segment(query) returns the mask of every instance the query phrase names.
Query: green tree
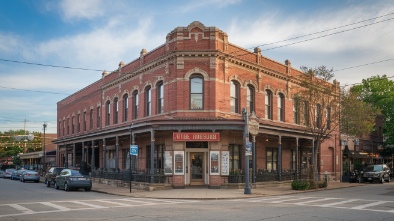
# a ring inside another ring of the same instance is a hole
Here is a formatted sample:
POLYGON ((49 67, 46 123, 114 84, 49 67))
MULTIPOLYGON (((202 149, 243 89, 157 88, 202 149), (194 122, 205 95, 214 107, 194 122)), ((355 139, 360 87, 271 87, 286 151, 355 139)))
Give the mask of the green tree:
POLYGON ((384 118, 383 127, 383 134, 385 138, 385 143, 384 145, 386 149, 383 153, 390 156, 394 153, 394 89, 394 82, 388 79, 386 75, 381 76, 377 75, 367 79, 362 79, 362 84, 354 86, 352 90, 355 90, 365 102, 367 102, 379 108, 384 118))
POLYGON ((354 90, 353 91, 351 87, 349 90, 344 89, 341 93, 341 104, 340 127, 340 132, 350 136, 354 136, 361 137, 370 134, 373 129, 375 125, 375 119, 380 113, 379 109, 371 104, 363 101, 358 90, 354 90))
POLYGON ((333 69, 328 69, 324 66, 314 68, 300 67, 304 74, 300 76, 301 82, 300 89, 297 94, 298 98, 304 103, 303 108, 300 108, 301 116, 304 116, 303 123, 307 132, 312 135, 314 140, 313 151, 313 163, 314 179, 317 179, 318 167, 318 161, 317 156, 321 149, 321 144, 332 136, 334 132, 338 131, 339 127, 340 105, 340 89, 339 84, 335 80, 333 84, 326 82, 334 78, 333 69))

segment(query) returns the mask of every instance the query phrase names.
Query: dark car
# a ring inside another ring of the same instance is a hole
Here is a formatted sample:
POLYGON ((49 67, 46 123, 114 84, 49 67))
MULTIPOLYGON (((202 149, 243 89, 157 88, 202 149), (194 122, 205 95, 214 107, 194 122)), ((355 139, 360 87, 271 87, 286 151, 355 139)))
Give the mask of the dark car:
POLYGON ((77 189, 82 188, 86 191, 90 191, 92 187, 92 182, 90 176, 86 175, 82 175, 78 170, 67 169, 63 169, 60 174, 56 177, 55 188, 58 189, 63 189, 67 191, 71 189, 77 189))
POLYGON ((63 167, 52 167, 45 176, 45 183, 47 187, 51 187, 50 186, 55 184, 56 180, 56 176, 60 174, 60 172, 65 168, 63 167))
POLYGON ((363 180, 366 182, 370 182, 379 181, 380 183, 384 183, 384 181, 389 182, 390 182, 390 170, 386 164, 380 164, 376 165, 371 165, 367 166, 364 170, 363 176, 363 180))

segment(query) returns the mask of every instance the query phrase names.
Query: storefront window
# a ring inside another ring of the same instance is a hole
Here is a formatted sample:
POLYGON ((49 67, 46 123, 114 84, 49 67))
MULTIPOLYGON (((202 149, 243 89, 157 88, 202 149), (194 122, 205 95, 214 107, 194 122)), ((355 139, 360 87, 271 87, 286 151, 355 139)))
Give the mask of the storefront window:
POLYGON ((266 154, 267 158, 266 163, 267 164, 266 167, 268 171, 278 170, 277 169, 277 162, 278 158, 277 153, 278 153, 276 148, 267 148, 267 152, 266 154))
POLYGON ((230 144, 229 147, 229 166, 230 171, 234 171, 242 169, 241 168, 241 155, 242 145, 230 144))
MULTIPOLYGON (((158 170, 162 170, 164 161, 163 163, 164 155, 163 157, 164 151, 164 145, 156 145, 154 149, 154 169, 158 170)), ((150 169, 151 155, 151 148, 149 144, 147 147, 147 158, 146 162, 147 162, 146 168, 150 169)))

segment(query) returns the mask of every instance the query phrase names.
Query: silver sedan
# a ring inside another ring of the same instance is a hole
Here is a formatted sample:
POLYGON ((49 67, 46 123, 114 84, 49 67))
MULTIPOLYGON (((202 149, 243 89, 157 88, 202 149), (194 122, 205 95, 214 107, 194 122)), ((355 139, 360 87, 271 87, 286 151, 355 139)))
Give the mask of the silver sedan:
POLYGON ((29 181, 35 181, 33 182, 38 183, 40 179, 40 174, 38 172, 30 170, 26 170, 24 171, 23 171, 20 177, 20 181, 22 182, 29 181))

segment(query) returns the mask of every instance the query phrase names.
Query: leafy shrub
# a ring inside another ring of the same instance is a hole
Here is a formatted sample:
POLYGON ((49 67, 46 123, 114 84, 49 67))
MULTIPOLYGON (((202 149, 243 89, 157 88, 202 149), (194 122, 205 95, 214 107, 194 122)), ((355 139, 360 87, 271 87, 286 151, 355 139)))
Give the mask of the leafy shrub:
POLYGON ((293 190, 305 190, 309 189, 310 185, 310 182, 305 180, 298 180, 300 181, 295 180, 293 181, 292 181, 291 185, 293 190))

